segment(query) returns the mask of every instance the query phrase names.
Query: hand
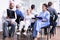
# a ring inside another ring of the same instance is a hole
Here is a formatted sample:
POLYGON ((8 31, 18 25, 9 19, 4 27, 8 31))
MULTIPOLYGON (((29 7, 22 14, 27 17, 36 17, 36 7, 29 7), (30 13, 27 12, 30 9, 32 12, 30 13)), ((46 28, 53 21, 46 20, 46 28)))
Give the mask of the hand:
POLYGON ((11 21, 9 22, 12 24, 15 22, 11 21))
POLYGON ((7 16, 6 18, 8 19, 10 17, 7 16))

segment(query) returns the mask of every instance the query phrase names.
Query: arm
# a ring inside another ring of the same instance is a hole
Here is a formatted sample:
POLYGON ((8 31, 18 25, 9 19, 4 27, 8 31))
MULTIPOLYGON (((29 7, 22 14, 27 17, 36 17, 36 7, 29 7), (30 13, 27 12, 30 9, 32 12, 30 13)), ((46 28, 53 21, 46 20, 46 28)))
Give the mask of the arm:
POLYGON ((24 18, 24 16, 22 12, 20 12, 21 19, 23 20, 24 18))
POLYGON ((57 20, 58 16, 56 10, 54 10, 54 16, 55 14, 54 21, 55 22, 57 20))
POLYGON ((3 19, 6 19, 7 17, 7 12, 8 11, 4 10, 2 15, 3 19))
POLYGON ((42 19, 43 22, 50 21, 50 13, 49 12, 44 16, 46 17, 42 19))

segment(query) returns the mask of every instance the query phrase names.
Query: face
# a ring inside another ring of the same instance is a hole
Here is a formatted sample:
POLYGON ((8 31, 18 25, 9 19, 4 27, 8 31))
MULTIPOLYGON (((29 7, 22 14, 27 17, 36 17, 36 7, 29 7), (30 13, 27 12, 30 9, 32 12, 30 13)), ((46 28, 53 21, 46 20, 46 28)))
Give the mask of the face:
POLYGON ((14 3, 10 3, 9 8, 12 9, 14 8, 14 3))
POLYGON ((42 6, 42 10, 45 11, 46 9, 46 8, 43 4, 42 6))
POLYGON ((30 15, 31 11, 29 8, 27 11, 27 15, 30 15))
POLYGON ((20 9, 20 5, 17 5, 16 8, 19 9, 20 9))

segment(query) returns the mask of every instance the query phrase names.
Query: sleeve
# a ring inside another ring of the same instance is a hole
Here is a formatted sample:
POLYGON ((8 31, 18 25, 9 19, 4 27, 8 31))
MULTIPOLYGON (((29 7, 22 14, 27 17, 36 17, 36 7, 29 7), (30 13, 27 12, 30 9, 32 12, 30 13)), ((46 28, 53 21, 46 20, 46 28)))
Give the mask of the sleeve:
POLYGON ((15 19, 17 19, 17 15, 15 11, 15 19))
POLYGON ((23 18, 24 20, 24 16, 22 12, 20 12, 21 18, 23 18))
POLYGON ((7 17, 7 12, 8 11, 4 10, 2 16, 4 19, 7 17))
POLYGON ((39 14, 37 14, 37 17, 41 17, 40 16, 42 12, 39 12, 39 14))
POLYGON ((57 20, 58 16, 56 10, 54 8, 54 13, 55 17, 54 18, 54 22, 57 20))
POLYGON ((50 20, 50 13, 48 12, 46 16, 46 18, 49 22, 50 20))

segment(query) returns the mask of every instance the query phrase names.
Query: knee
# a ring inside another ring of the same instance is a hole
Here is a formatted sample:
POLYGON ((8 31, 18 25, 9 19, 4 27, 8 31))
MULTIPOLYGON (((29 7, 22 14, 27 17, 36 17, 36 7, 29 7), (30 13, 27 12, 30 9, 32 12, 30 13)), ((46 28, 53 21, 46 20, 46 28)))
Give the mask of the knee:
POLYGON ((7 27, 8 26, 8 22, 4 22, 3 25, 3 27, 7 27))
POLYGON ((8 25, 8 22, 4 22, 3 25, 8 25))

